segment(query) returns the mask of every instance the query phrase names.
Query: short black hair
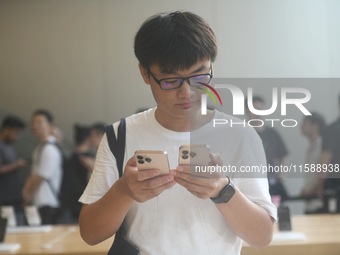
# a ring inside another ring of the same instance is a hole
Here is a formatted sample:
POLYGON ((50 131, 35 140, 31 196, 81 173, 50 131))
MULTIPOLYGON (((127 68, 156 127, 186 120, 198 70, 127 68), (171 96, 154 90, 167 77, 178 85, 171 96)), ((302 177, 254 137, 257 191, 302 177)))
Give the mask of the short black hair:
POLYGON ((91 131, 90 127, 79 125, 81 124, 75 124, 74 127, 74 138, 77 145, 78 145, 84 142, 90 135, 90 131, 91 131))
POLYGON ((105 133, 105 125, 107 124, 100 122, 96 122, 98 123, 94 123, 91 127, 91 130, 94 130, 97 134, 102 135, 105 133))
POLYGON ((318 126, 320 136, 321 134, 322 136, 326 128, 326 122, 323 116, 320 114, 316 112, 311 112, 311 115, 307 115, 304 119, 306 121, 308 121, 313 124, 318 126))
POLYGON ((163 72, 171 72, 183 69, 188 69, 199 61, 208 60, 214 61, 217 54, 217 49, 216 38, 210 26, 199 16, 190 12, 183 12, 177 11, 175 12, 158 14, 151 17, 144 22, 135 36, 134 51, 137 58, 142 66, 148 68, 152 65, 157 64, 163 72))
POLYGON ((16 128, 23 129, 27 126, 26 125, 23 120, 22 120, 18 117, 10 115, 5 117, 2 122, 1 130, 3 130, 7 128, 16 128))
POLYGON ((48 111, 44 109, 39 109, 35 111, 34 111, 32 115, 33 116, 39 115, 43 115, 51 125, 53 122, 53 115, 48 111))

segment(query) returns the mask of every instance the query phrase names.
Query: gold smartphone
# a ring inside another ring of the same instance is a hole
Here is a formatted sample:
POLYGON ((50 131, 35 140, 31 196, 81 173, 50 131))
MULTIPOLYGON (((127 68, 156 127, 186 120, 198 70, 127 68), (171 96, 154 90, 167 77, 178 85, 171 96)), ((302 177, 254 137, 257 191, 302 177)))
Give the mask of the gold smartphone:
POLYGON ((136 152, 135 150, 135 155, 137 163, 137 166, 138 170, 143 170, 156 169, 160 170, 162 176, 163 175, 168 174, 170 173, 170 169, 169 164, 167 153, 166 151, 156 150, 137 150, 136 152))

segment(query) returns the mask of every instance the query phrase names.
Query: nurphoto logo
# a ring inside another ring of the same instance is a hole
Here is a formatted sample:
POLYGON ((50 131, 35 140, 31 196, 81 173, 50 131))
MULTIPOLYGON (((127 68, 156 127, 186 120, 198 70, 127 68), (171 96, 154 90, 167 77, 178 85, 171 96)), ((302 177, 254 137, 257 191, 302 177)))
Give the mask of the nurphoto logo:
MULTIPOLYGON (((306 103, 310 101, 311 97, 310 91, 304 88, 294 87, 283 87, 279 89, 275 87, 272 88, 271 99, 272 105, 267 109, 256 109, 253 104, 253 90, 251 87, 247 88, 247 103, 245 100, 245 96, 242 90, 238 87, 232 84, 217 84, 213 87, 218 90, 222 90, 232 94, 232 115, 245 115, 245 103, 246 103, 250 112, 258 116, 267 116, 273 114, 278 108, 279 103, 281 111, 280 116, 287 116, 287 105, 293 105, 296 107, 306 116, 311 114, 304 105, 306 103)), ((228 124, 232 126, 235 125, 239 125, 255 127, 259 127, 263 126, 265 122, 269 122, 273 128, 276 122, 280 122, 283 127, 297 127, 298 121, 294 119, 251 119, 247 121, 245 120, 236 122, 232 120, 222 119, 214 119, 214 127, 217 125, 223 125, 228 124)), ((201 99, 201 115, 207 115, 207 96, 208 94, 216 105, 216 100, 209 90, 206 94, 202 94, 201 99)), ((222 100, 216 90, 212 90, 218 99, 222 107, 222 100)))

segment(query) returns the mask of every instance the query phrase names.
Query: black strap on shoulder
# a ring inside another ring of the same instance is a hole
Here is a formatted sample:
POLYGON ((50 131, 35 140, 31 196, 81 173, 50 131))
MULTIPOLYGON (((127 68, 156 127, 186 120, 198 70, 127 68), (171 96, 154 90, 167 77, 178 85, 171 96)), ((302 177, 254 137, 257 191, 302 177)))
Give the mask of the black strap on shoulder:
POLYGON ((117 162, 117 166, 119 173, 119 177, 121 177, 123 173, 123 164, 125 151, 125 147, 126 127, 125 118, 122 118, 118 127, 118 137, 116 137, 113 125, 109 125, 105 126, 106 133, 109 146, 111 151, 115 157, 117 162))
MULTIPOLYGON (((109 146, 112 153, 115 156, 119 173, 119 177, 121 177, 123 173, 123 164, 125 151, 126 129, 126 125, 125 120, 126 119, 122 118, 118 127, 118 138, 116 137, 115 132, 113 128, 113 125, 109 125, 105 126, 105 129, 109 146)), ((139 251, 127 241, 124 238, 122 233, 123 229, 122 224, 116 233, 114 241, 109 251, 108 250, 108 255, 138 255, 139 251)))

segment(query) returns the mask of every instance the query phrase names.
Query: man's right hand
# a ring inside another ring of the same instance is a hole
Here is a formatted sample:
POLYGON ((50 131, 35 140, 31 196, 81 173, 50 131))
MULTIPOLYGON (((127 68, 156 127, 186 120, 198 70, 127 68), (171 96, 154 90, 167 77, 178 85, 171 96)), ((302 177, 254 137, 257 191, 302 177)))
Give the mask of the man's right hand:
POLYGON ((118 180, 123 183, 124 190, 132 199, 138 202, 144 202, 153 198, 157 196, 165 190, 168 189, 176 184, 172 170, 169 175, 160 175, 160 170, 154 169, 138 171, 135 156, 129 159, 125 168, 123 176, 118 180))

